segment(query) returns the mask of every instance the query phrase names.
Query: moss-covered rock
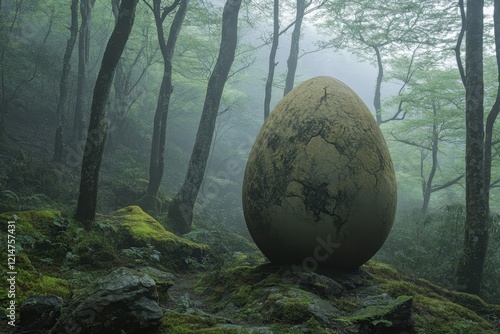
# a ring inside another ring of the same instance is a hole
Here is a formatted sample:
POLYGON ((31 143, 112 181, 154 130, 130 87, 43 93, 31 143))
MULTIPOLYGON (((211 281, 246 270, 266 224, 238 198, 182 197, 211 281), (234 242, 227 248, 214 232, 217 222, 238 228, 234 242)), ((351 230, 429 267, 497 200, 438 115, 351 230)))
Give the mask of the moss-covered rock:
POLYGON ((16 247, 17 251, 25 251, 33 260, 40 259, 50 259, 57 262, 61 262, 70 248, 64 234, 69 225, 69 220, 63 218, 58 210, 42 210, 40 211, 25 211, 4 213, 0 214, 0 227, 2 232, 7 232, 7 225, 9 221, 15 221, 15 227, 16 247))
POLYGON ((179 269, 185 269, 188 263, 185 259, 192 258, 200 261, 207 250, 208 246, 179 237, 168 231, 156 220, 137 206, 130 206, 117 211, 110 216, 104 216, 99 218, 101 222, 108 224, 113 227, 114 235, 117 249, 127 249, 131 247, 146 247, 151 246, 159 252, 158 258, 162 264, 168 268, 179 269))
POLYGON ((268 289, 269 294, 264 302, 261 313, 264 319, 271 323, 277 320, 289 324, 301 324, 312 318, 324 325, 331 325, 332 321, 338 313, 338 310, 325 300, 310 292, 292 287, 287 287, 284 289, 268 289))
POLYGON ((83 234, 77 241, 73 247, 73 251, 76 256, 78 256, 78 263, 91 269, 104 269, 111 268, 116 263, 119 253, 115 246, 110 240, 110 237, 100 231, 90 231, 83 234))
POLYGON ((412 296, 414 303, 413 309, 414 313, 415 325, 419 333, 445 334, 450 333, 498 333, 500 329, 500 305, 487 304, 476 296, 448 290, 437 286, 425 280, 404 276, 388 265, 371 261, 364 267, 372 274, 374 282, 378 283, 378 291, 387 293, 393 297, 404 295, 412 296))
MULTIPOLYGON (((198 282, 196 287, 187 290, 203 300, 198 307, 205 312, 203 316, 196 312, 196 307, 190 309, 189 317, 196 317, 196 329, 191 328, 193 333, 200 333, 222 327, 240 333, 248 333, 250 328, 266 328, 269 333, 395 333, 407 332, 447 334, 452 333, 495 333, 499 331, 500 306, 486 304, 477 297, 450 291, 436 286, 428 282, 403 275, 388 265, 369 261, 359 272, 329 272, 314 273, 284 266, 267 265, 237 267, 206 275, 198 282)), ((181 328, 188 331, 188 323, 177 324, 178 333, 182 333, 181 328)), ((183 316, 177 319, 188 317, 185 309, 177 309, 183 316)), ((173 318, 164 322, 173 327, 173 318)))

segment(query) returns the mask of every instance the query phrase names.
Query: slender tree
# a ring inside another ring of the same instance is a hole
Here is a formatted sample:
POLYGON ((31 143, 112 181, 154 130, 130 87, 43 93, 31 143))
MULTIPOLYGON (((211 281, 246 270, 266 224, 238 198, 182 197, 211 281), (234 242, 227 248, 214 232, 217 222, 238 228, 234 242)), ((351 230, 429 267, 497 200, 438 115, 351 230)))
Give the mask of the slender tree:
POLYGON ((280 0, 274 0, 273 7, 273 29, 271 50, 270 52, 268 70, 268 76, 266 81, 264 103, 264 121, 269 116, 270 112, 270 105, 272 94, 272 85, 273 85, 275 69, 277 65, 276 60, 276 55, 279 42, 279 26, 280 28, 279 19, 279 6, 280 0))
POLYGON ((491 178, 492 158, 492 154, 494 129, 494 125, 500 112, 500 0, 494 0, 494 32, 495 48, 497 71, 497 84, 498 84, 495 102, 487 116, 485 127, 485 141, 484 162, 485 184, 485 191, 487 211, 487 216, 489 216, 490 210, 489 200, 490 198, 490 190, 492 182, 491 178))
POLYGON ((154 119, 149 171, 149 181, 146 193, 138 204, 145 210, 151 212, 157 212, 159 203, 158 194, 164 170, 164 160, 167 120, 171 95, 173 91, 172 80, 172 61, 176 42, 184 20, 188 5, 188 0, 175 0, 172 5, 161 9, 161 0, 154 0, 152 5, 146 2, 154 14, 158 37, 158 41, 163 59, 163 75, 154 119), (168 14, 174 10, 178 5, 179 7, 172 22, 167 40, 165 40, 163 29, 163 23, 168 14))
MULTIPOLYGON (((141 96, 146 92, 147 88, 143 85, 139 85, 146 76, 148 70, 156 60, 157 48, 151 47, 150 32, 150 24, 148 19, 142 27, 142 34, 135 39, 139 42, 139 46, 126 49, 117 66, 113 83, 114 91, 113 107, 110 112, 110 122, 112 125, 108 137, 107 149, 112 150, 117 148, 119 144, 127 124, 127 116, 135 103, 139 102, 141 96)), ((120 0, 112 0, 112 9, 115 20, 115 24, 118 17, 118 11, 120 0)), ((138 26, 136 21, 135 26, 138 26)))
POLYGON ((43 53, 48 40, 52 32, 55 14, 55 10, 52 8, 48 17, 47 29, 41 43, 37 45, 34 58, 27 67, 32 66, 32 69, 27 69, 26 75, 16 82, 19 73, 15 73, 16 75, 9 79, 8 72, 13 63, 18 63, 17 59, 10 60, 10 65, 7 59, 8 51, 20 46, 18 41, 12 36, 16 28, 20 25, 21 15, 23 12, 23 1, 16 1, 13 16, 7 27, 7 24, 2 16, 0 16, 0 46, 0 142, 4 137, 4 118, 9 109, 10 104, 18 98, 23 88, 33 81, 38 77, 43 59, 43 53))
MULTIPOLYGON (((422 119, 417 120, 417 124, 409 123, 413 124, 410 129, 406 129, 406 135, 412 136, 412 139, 403 139, 398 137, 393 133, 395 140, 401 143, 415 147, 420 150, 420 174, 422 189, 422 197, 423 199, 421 208, 422 214, 428 211, 432 193, 448 188, 456 184, 463 178, 463 174, 457 176, 445 182, 439 184, 435 184, 439 164, 440 142, 448 140, 446 132, 455 131, 453 127, 450 129, 447 123, 451 120, 454 124, 452 117, 443 117, 443 113, 441 110, 444 106, 440 105, 439 102, 434 101, 431 106, 430 115, 432 119, 428 123, 426 118, 424 121, 426 123, 422 125, 422 119), (418 135, 425 132, 429 132, 423 141, 417 141, 418 135), (429 127, 429 131, 422 131, 429 127), (430 163, 427 161, 430 155, 430 163), (421 123, 419 127, 418 123, 421 123)), ((452 111, 445 108, 445 112, 451 113, 452 111)))
POLYGON ((312 1, 306 4, 305 0, 297 0, 296 5, 296 17, 295 22, 294 29, 292 33, 291 44, 289 56, 287 62, 287 74, 285 82, 284 92, 283 96, 287 94, 293 89, 298 61, 299 51, 299 46, 301 30, 302 23, 304 15, 306 8, 310 5, 312 1))
POLYGON ((63 152, 64 136, 63 132, 65 124, 66 117, 69 91, 68 86, 68 81, 71 68, 71 58, 76 40, 78 29, 78 0, 72 0, 71 5, 71 13, 70 36, 67 42, 65 53, 63 59, 63 65, 59 89, 60 92, 57 107, 57 122, 55 134, 55 140, 53 162, 62 163, 63 161, 63 152))
POLYGON ((444 69, 441 61, 432 56, 415 55, 408 59, 400 59, 392 64, 392 68, 389 73, 390 77, 405 83, 405 89, 391 99, 386 100, 386 105, 393 105, 400 109, 404 107, 409 116, 395 126, 391 132, 394 139, 399 142, 416 148, 420 153, 420 176, 422 188, 422 213, 427 212, 433 193, 447 188, 454 185, 463 178, 462 166, 457 170, 443 173, 443 168, 439 168, 442 156, 443 144, 446 145, 446 150, 449 155, 456 156, 451 152, 450 143, 454 148, 463 146, 464 130, 462 113, 464 109, 463 87, 459 80, 455 69, 444 69), (412 69, 411 74, 408 73, 408 69, 412 69), (407 64, 412 62, 412 66, 407 64))
POLYGON ((465 77, 466 103, 466 220, 463 256, 457 268, 457 289, 470 293, 479 294, 488 241, 488 230, 487 203, 485 188, 484 145, 484 117, 483 106, 484 94, 483 71, 483 10, 484 4, 483 0, 467 0, 467 9, 465 25, 466 50, 465 77))
POLYGON ((223 10, 222 21, 222 31, 221 40, 218 57, 211 75, 209 79, 202 114, 188 168, 184 181, 179 191, 174 198, 168 208, 167 223, 171 226, 175 233, 182 234, 189 232, 191 229, 193 214, 193 210, 200 187, 203 180, 212 142, 217 116, 224 87, 228 77, 230 69, 234 60, 237 43, 237 37, 238 15, 242 0, 227 0, 223 10))
POLYGON ((107 136, 108 129, 107 118, 107 104, 117 64, 125 47, 134 22, 136 6, 139 0, 122 0, 120 5, 118 19, 106 47, 99 72, 94 89, 91 111, 90 120, 82 165, 80 187, 78 201, 75 214, 75 219, 81 221, 88 230, 91 223, 94 219, 96 213, 99 172, 107 136))
MULTIPOLYGON (((125 69, 124 63, 124 59, 120 59, 117 65, 113 82, 114 92, 115 93, 114 100, 114 110, 110 114, 110 118, 114 125, 110 128, 116 127, 117 124, 115 123, 123 112, 127 105, 126 98, 125 69)), ((117 21, 119 13, 119 5, 121 0, 112 0, 112 10, 115 21, 115 25, 117 21)), ((114 131, 110 130, 108 141, 108 147, 112 146, 118 140, 113 140, 114 138, 119 139, 114 136, 114 131)), ((130 72, 133 70, 129 67, 130 72)), ((125 56, 121 58, 125 58, 125 56)))
POLYGON ((89 59, 90 45, 90 26, 93 7, 95 3, 95 0, 80 0, 80 8, 81 22, 78 40, 78 66, 77 85, 75 109, 73 122, 72 139, 75 142, 83 138, 84 132, 84 124, 86 105, 86 91, 85 89, 87 81, 87 67, 89 59))

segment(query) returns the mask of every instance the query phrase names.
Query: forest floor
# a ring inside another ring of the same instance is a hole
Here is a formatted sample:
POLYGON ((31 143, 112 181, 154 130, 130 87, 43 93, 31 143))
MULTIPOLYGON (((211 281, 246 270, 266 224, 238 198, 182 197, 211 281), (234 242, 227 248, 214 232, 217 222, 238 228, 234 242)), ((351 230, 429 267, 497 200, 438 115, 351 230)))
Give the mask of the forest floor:
MULTIPOLYGON (((18 272, 17 301, 20 305, 34 294, 55 294, 68 303, 96 288, 94 282, 119 267, 129 267, 156 280, 160 306, 164 315, 158 333, 383 333, 500 333, 500 306, 488 304, 476 296, 447 290, 422 279, 404 275, 388 265, 372 261, 353 272, 326 270, 315 272, 267 263, 250 241, 240 238, 222 253, 215 249, 188 239, 177 237, 167 231, 155 220, 137 207, 127 207, 111 215, 101 215, 92 231, 85 231, 76 223, 54 210, 15 212, 0 214, 1 237, 6 238, 6 222, 15 218, 19 245, 17 267, 18 272)), ((8 303, 6 285, 2 285, 0 295, 2 304, 8 303)), ((2 320, 0 333, 11 333, 2 320)), ((237 238, 228 234, 223 238, 229 240, 237 238)), ((7 262, 3 255, 0 261, 7 262)))

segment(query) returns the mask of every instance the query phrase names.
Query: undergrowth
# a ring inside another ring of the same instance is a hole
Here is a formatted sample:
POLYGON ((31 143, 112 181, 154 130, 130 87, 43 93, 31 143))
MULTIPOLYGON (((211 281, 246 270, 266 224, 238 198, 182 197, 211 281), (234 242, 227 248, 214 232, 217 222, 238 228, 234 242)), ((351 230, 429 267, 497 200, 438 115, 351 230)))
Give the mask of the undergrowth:
MULTIPOLYGON (((439 210, 424 215, 418 210, 399 215, 387 240, 384 245, 375 257, 376 260, 390 264, 402 271, 416 277, 420 277, 449 288, 453 287, 455 270, 463 250, 463 245, 465 222, 465 208, 462 204, 446 205, 439 210)), ((483 277, 483 292, 481 297, 490 302, 500 304, 500 215, 494 213, 491 218, 489 243, 483 277)))

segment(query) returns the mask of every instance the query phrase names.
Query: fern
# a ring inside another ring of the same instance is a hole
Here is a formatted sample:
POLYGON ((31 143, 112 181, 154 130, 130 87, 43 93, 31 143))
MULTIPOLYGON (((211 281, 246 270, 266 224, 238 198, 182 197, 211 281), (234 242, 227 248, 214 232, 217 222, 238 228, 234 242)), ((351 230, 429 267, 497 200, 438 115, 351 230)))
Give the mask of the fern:
POLYGON ((19 202, 19 196, 14 192, 10 190, 3 190, 2 192, 1 190, 0 196, 5 200, 14 200, 15 202, 19 202))

